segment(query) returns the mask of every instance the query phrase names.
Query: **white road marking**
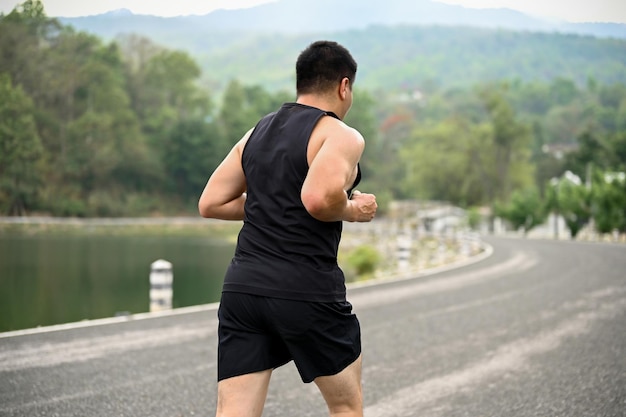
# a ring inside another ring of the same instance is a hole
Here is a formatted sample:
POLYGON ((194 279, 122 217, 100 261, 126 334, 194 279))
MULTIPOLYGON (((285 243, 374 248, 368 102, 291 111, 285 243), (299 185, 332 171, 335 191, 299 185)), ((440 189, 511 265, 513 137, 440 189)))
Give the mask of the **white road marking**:
POLYGON ((518 372, 529 366, 530 359, 534 356, 557 349, 566 339, 583 335, 589 331, 594 322, 604 319, 611 319, 626 308, 626 299, 623 295, 626 291, 625 287, 617 288, 613 287, 588 294, 577 306, 586 309, 564 321, 550 331, 544 332, 532 338, 522 338, 502 346, 484 359, 458 371, 423 381, 399 390, 365 408, 365 416, 376 417, 402 417, 420 415, 419 411, 446 397, 463 390, 467 391, 479 384, 507 373, 518 372), (622 297, 616 300, 608 300, 598 303, 599 299, 620 293, 622 297))
POLYGON ((4 349, 0 346, 0 371, 12 371, 37 367, 43 367, 54 366, 66 363, 81 362, 127 351, 177 344, 181 342, 211 337, 216 332, 217 326, 216 321, 211 321, 204 327, 191 327, 175 326, 150 330, 143 330, 129 331, 113 335, 85 337, 66 342, 22 345, 15 348, 4 349))
POLYGON ((504 277, 507 273, 523 271, 529 269, 537 263, 536 259, 525 253, 518 252, 508 260, 492 266, 469 272, 461 273, 445 278, 440 278, 427 282, 417 282, 416 284, 400 286, 393 288, 381 288, 376 291, 352 295, 348 298, 355 308, 365 308, 394 303, 401 300, 437 293, 456 290, 460 288, 497 279, 504 277))

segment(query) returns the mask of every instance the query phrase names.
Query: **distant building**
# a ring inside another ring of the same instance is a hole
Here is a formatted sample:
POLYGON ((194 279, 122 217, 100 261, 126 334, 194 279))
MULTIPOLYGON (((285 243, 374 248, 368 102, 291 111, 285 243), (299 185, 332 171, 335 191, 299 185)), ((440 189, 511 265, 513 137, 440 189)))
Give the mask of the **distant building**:
POLYGON ((542 149, 543 153, 552 155, 555 158, 560 160, 567 154, 577 151, 580 145, 573 143, 560 143, 558 144, 543 144, 542 149))

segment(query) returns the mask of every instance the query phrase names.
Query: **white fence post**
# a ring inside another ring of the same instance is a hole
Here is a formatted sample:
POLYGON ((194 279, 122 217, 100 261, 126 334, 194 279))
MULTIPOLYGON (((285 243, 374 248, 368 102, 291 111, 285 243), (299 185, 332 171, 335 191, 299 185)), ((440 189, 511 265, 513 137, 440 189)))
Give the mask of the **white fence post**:
POLYGON ((168 310, 172 308, 172 298, 173 292, 172 288, 173 276, 172 265, 170 262, 163 260, 157 260, 151 264, 150 281, 150 312, 165 310, 168 310))
POLYGON ((396 254, 398 265, 399 270, 403 271, 408 269, 410 265, 411 250, 412 242, 411 235, 407 233, 402 233, 397 236, 396 241, 397 244, 396 249, 396 254))

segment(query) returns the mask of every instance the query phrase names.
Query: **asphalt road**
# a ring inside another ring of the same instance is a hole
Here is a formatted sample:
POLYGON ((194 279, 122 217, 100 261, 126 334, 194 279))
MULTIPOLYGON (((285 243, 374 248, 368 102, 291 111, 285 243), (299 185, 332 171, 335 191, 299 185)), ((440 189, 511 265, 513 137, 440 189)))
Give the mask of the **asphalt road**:
MULTIPOLYGON (((367 417, 523 417, 552 416, 575 417, 626 417, 626 245, 489 238, 495 252, 489 258, 470 266, 419 278, 349 289, 349 297, 362 324, 364 356, 363 382, 367 417)), ((213 416, 215 406, 216 306, 206 306, 156 318, 137 317, 96 325, 9 336, 0 334, 0 416, 117 416, 144 417, 213 416)), ((326 416, 325 406, 314 384, 302 384, 291 363, 274 372, 264 416, 326 416)))

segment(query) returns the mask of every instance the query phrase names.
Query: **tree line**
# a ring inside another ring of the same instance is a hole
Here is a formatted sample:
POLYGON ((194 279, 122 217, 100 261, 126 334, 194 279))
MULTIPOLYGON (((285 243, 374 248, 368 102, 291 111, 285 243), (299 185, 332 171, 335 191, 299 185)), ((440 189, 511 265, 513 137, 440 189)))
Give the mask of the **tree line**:
MULTIPOLYGON (((198 61, 183 51, 167 49, 137 35, 128 35, 106 43, 97 37, 74 29, 46 16, 41 1, 27 0, 6 16, 0 16, 0 212, 11 215, 42 213, 60 216, 123 216, 191 214, 206 180, 233 144, 262 116, 295 97, 292 92, 277 91, 231 79, 223 91, 206 84, 198 61)), ((626 171, 626 85, 596 81, 592 76, 584 82, 556 76, 549 81, 522 82, 518 79, 476 84, 468 88, 418 88, 365 90, 356 85, 354 104, 346 121, 360 130, 368 141, 362 163, 365 176, 363 189, 377 194, 382 210, 393 199, 442 199, 467 208, 487 206, 517 227, 528 227, 553 210, 580 226, 593 219, 601 228, 625 230, 624 178, 618 173, 626 171), (584 191, 565 177, 566 171, 582 179, 584 191)))
POLYGON ((271 94, 259 87, 244 86, 236 81, 231 82, 223 95, 223 106, 218 110, 209 91, 199 86, 201 71, 194 59, 184 52, 163 48, 144 38, 131 35, 106 45, 98 37, 73 30, 46 16, 41 1, 27 0, 0 20, 0 207, 3 214, 16 215, 41 212, 59 216, 106 216, 168 214, 191 211, 208 177, 231 147, 256 121, 258 117, 272 110, 285 98, 284 94, 271 94))
POLYGON ((544 221, 550 212, 564 216, 573 237, 592 220, 600 232, 605 233, 614 230, 626 231, 626 184, 623 174, 626 170, 626 84, 599 84, 591 79, 582 87, 570 80, 556 78, 549 83, 523 83, 516 81, 485 83, 468 90, 448 90, 424 96, 419 90, 390 98, 379 116, 381 121, 376 140, 366 151, 372 152, 370 166, 377 160, 374 188, 385 190, 385 199, 416 199, 448 201, 465 208, 490 207, 491 213, 507 219, 515 229, 523 228, 527 231, 544 221))

